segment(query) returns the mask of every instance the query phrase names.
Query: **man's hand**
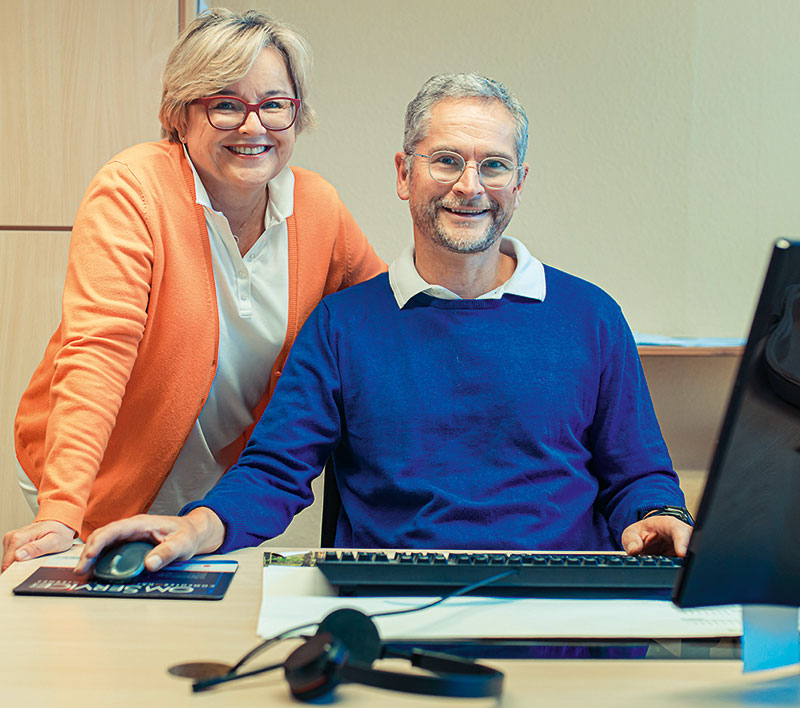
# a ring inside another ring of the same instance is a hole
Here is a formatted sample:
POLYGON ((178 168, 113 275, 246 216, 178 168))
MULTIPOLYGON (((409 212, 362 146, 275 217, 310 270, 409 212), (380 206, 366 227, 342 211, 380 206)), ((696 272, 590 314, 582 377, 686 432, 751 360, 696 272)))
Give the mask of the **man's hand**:
POLYGON ((648 554, 684 557, 687 551, 689 541, 693 527, 674 517, 661 515, 643 519, 627 527, 622 534, 621 540, 624 550, 630 555, 648 554))
POLYGON ((198 507, 184 517, 147 515, 143 514, 111 523, 93 532, 88 538, 82 554, 74 570, 79 574, 89 571, 103 549, 118 542, 144 540, 155 542, 157 546, 145 557, 145 566, 148 571, 155 571, 174 560, 185 560, 202 553, 209 553, 218 549, 224 540, 225 528, 218 516, 208 507, 198 507))
POLYGON ((56 520, 44 520, 7 532, 3 538, 3 554, 0 572, 5 571, 13 562, 31 559, 48 554, 61 552, 70 548, 76 535, 74 530, 56 520))

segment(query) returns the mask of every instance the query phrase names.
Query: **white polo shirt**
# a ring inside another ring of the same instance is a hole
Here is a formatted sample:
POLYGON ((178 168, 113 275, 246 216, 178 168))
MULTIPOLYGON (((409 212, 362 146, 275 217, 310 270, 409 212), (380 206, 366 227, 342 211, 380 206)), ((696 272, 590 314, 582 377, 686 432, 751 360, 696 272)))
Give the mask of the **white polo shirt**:
POLYGON ((269 198, 265 218, 264 231, 250 250, 242 257, 227 220, 222 213, 214 210, 202 181, 192 164, 198 205, 203 207, 210 240, 220 326, 218 367, 208 399, 168 477, 149 512, 174 515, 184 504, 202 497, 236 460, 236 455, 228 448, 253 421, 252 411, 264 395, 270 371, 285 339, 288 323, 288 229, 286 220, 293 212, 294 176, 287 165, 269 184, 269 198))

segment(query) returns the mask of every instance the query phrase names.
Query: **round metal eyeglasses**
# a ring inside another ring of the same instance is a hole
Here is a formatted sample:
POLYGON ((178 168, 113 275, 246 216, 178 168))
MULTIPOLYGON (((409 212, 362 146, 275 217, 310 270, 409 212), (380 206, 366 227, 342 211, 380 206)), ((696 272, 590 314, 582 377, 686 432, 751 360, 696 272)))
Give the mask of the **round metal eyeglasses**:
POLYGON ((192 102, 204 105, 208 122, 215 128, 222 130, 235 130, 243 125, 251 112, 256 114, 265 130, 280 131, 289 129, 295 122, 301 103, 301 99, 279 96, 271 97, 257 104, 248 103, 236 97, 230 96, 214 96, 196 99, 192 102))
POLYGON ((489 189, 502 189, 508 186, 511 182, 515 173, 521 166, 517 165, 505 158, 497 156, 487 157, 480 161, 466 160, 459 154, 451 151, 436 151, 429 155, 414 153, 415 156, 427 159, 431 178, 439 183, 448 184, 458 181, 469 163, 475 164, 479 179, 484 186, 489 189))

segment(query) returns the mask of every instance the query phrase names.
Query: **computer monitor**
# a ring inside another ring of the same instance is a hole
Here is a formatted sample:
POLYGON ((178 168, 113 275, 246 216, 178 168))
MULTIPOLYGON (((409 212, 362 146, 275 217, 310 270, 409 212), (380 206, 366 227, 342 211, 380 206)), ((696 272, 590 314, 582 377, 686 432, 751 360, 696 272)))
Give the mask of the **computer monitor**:
POLYGON ((776 241, 708 476, 685 562, 673 592, 673 601, 681 607, 733 604, 764 604, 800 606, 800 242, 776 241))

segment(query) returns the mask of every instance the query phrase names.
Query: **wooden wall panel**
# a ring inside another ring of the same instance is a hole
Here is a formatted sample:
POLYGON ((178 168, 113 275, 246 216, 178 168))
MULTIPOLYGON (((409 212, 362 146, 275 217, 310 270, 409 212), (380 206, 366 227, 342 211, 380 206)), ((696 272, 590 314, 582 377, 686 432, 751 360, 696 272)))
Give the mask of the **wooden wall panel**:
POLYGON ((158 108, 160 97, 160 74, 177 32, 179 0, 0 0, 3 18, 0 24, 0 149, 0 186, 0 227, 11 225, 53 226, 71 224, 79 201, 91 177, 106 160, 129 145, 159 137, 158 108))
POLYGON ((13 438, 13 420, 19 399, 43 353, 46 343, 60 321, 61 310, 60 305, 67 260, 69 233, 47 232, 0 232, 0 350, 2 354, 2 374, 0 378, 0 533, 30 521, 33 517, 17 486, 13 438))

